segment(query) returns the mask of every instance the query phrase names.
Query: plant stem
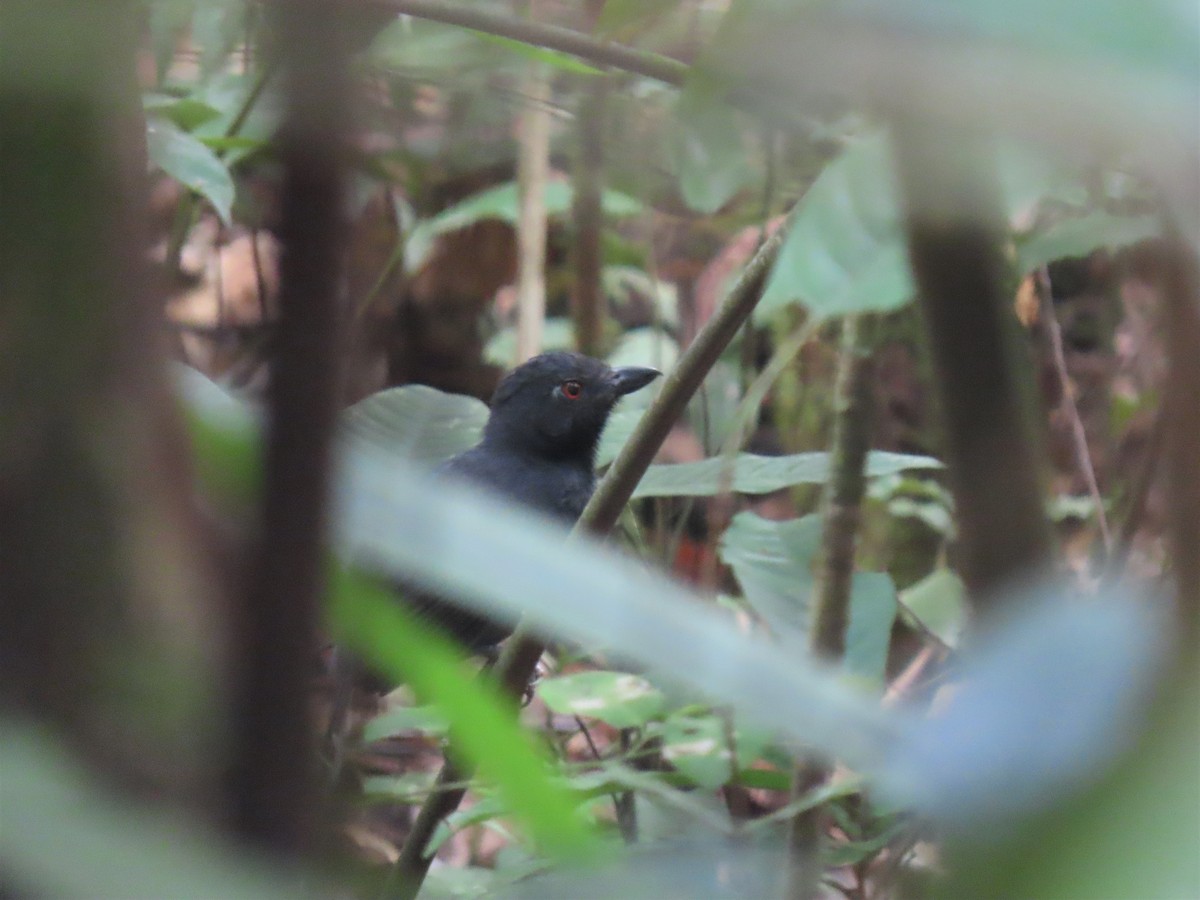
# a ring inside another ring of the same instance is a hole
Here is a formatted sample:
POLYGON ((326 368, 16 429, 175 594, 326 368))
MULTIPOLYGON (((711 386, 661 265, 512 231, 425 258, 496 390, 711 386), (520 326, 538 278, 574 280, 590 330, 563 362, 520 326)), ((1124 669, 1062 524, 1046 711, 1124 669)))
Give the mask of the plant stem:
POLYGON ((602 200, 605 125, 608 88, 608 78, 593 78, 583 86, 584 93, 576 120, 577 156, 575 170, 575 187, 572 214, 574 229, 573 251, 574 277, 572 300, 576 348, 585 355, 600 356, 605 308, 605 298, 601 286, 603 215, 602 200))
POLYGON ((567 53, 596 64, 615 68, 674 85, 681 85, 689 69, 688 65, 673 58, 596 39, 584 33, 563 27, 519 19, 507 14, 490 12, 477 6, 450 0, 374 0, 377 4, 398 13, 459 26, 489 34, 500 36, 567 53))
POLYGON ((547 230, 545 195, 549 166, 550 134, 550 118, 548 108, 551 87, 549 73, 536 64, 529 70, 525 85, 527 104, 521 112, 518 127, 518 150, 517 173, 519 204, 517 230, 518 257, 516 363, 520 364, 538 354, 542 349, 546 301, 545 269, 547 230))
MULTIPOLYGON (((831 455, 831 472, 822 503, 822 542, 812 595, 812 621, 809 633, 809 649, 813 655, 834 662, 843 659, 862 501, 866 491, 866 467, 872 436, 874 396, 874 334, 876 323, 874 316, 849 317, 843 321, 841 347, 834 398, 836 416, 831 455)), ((820 804, 797 814, 789 823, 789 898, 801 900, 816 896, 820 879, 820 850, 826 813, 820 804)), ((821 784, 829 775, 827 765, 809 758, 798 765, 793 789, 794 797, 799 797, 821 784)))

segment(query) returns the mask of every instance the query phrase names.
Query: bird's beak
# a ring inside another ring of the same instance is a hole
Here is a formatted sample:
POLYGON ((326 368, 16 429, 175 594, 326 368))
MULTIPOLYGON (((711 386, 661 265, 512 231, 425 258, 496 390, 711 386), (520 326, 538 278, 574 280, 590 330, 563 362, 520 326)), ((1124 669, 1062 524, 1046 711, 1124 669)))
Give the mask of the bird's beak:
POLYGON ((646 367, 631 367, 614 368, 612 375, 612 382, 618 397, 634 392, 647 385, 663 373, 655 369, 646 367))

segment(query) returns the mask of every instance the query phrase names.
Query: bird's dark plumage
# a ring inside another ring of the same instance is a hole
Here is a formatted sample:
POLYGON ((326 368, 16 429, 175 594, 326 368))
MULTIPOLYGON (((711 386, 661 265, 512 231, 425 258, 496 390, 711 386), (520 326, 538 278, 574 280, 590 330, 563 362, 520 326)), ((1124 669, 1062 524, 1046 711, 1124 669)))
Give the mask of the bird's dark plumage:
MULTIPOLYGON (((577 521, 595 488, 595 457, 600 435, 615 404, 623 396, 644 387, 661 373, 653 369, 637 367, 612 368, 604 362, 575 353, 554 351, 531 359, 505 377, 495 392, 481 443, 447 461, 437 470, 441 477, 465 480, 551 516, 569 525, 577 521)), ((416 593, 408 601, 421 614, 474 653, 487 650, 508 636, 511 629, 436 597, 416 593)))

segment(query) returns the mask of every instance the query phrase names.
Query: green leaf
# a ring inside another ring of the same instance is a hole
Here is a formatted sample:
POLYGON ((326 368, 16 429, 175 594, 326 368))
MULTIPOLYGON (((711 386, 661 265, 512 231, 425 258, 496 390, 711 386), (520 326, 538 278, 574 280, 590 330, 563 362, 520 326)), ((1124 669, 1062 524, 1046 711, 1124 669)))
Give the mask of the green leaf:
MULTIPOLYGON (((45 729, 7 717, 0 719, 0 757, 3 761, 2 801, 5 824, 0 841, 6 883, 33 897, 213 897, 264 900, 295 897, 306 888, 285 871, 277 870, 183 818, 160 811, 156 805, 119 801, 110 784, 97 783, 83 760, 73 758, 45 729)), ((311 883, 306 889, 325 893, 311 883)))
POLYGON ((488 406, 473 397, 445 393, 423 385, 407 385, 374 393, 342 413, 342 427, 345 434, 357 440, 372 442, 402 457, 434 464, 478 444, 488 416, 488 406))
POLYGON ((1098 249, 1120 247, 1158 236, 1161 232, 1161 223, 1155 216, 1116 216, 1103 212, 1094 212, 1085 216, 1066 219, 1019 239, 1017 243, 1018 266, 1022 275, 1058 259, 1086 256, 1098 249))
POLYGON ((676 104, 675 115, 676 128, 672 141, 673 159, 683 198, 690 207, 703 214, 713 214, 756 177, 744 137, 754 124, 745 114, 724 99, 725 88, 712 85, 697 72, 690 77, 676 104))
POLYGON ((420 696, 434 703, 451 723, 451 751, 466 756, 499 791, 505 802, 528 826, 539 844, 554 855, 580 857, 592 844, 587 830, 575 814, 570 796, 550 780, 546 763, 517 723, 513 708, 492 681, 472 676, 464 667, 459 650, 446 639, 426 629, 417 617, 398 604, 392 592, 360 576, 339 570, 334 576, 330 615, 336 634, 368 663, 409 686, 420 696))
POLYGON ((726 784, 733 775, 733 755, 728 744, 725 723, 721 718, 711 715, 696 717, 692 716, 672 715, 664 721, 662 731, 662 754, 665 759, 699 787, 711 790, 726 784))
POLYGON ((637 727, 662 714, 665 706, 665 696, 644 678, 636 675, 607 671, 589 671, 560 676, 539 682, 536 691, 549 708, 558 713, 596 718, 616 728, 637 727))
POLYGON ((991 845, 1019 833, 1026 818, 1066 802, 1079 788, 1101 776, 1140 731, 1153 688, 1159 680, 1165 621, 1162 606, 1114 587, 1086 598, 1068 596, 1046 584, 1003 598, 1009 615, 991 618, 986 643, 974 646, 961 665, 960 686, 949 705, 936 716, 918 722, 900 739, 883 785, 886 797, 916 806, 953 836, 991 845))
MULTIPOLYGON (((405 265, 407 270, 413 271, 419 268, 432 246, 432 239, 440 234, 460 229, 485 219, 496 219, 516 225, 518 215, 518 185, 513 181, 476 193, 419 224, 410 235, 405 249, 405 265)), ((545 186, 542 199, 548 216, 565 215, 570 210, 573 198, 573 188, 566 181, 550 181, 545 186)), ((640 214, 644 207, 638 200, 616 191, 607 190, 602 193, 602 207, 607 217, 620 218, 640 214)))
MULTIPOLYGON (((484 348, 483 356, 486 361, 510 369, 516 364, 516 355, 517 339, 515 327, 508 327, 499 331, 489 339, 484 348)), ((568 317, 549 317, 543 321, 542 351, 574 349, 575 343, 574 324, 568 317)))
POLYGON ((893 624, 897 613, 896 590, 891 578, 886 573, 858 572, 853 576, 845 646, 845 664, 849 672, 875 686, 883 685, 893 624))
POLYGON ((619 648, 622 658, 679 685, 688 685, 709 701, 734 705, 748 720, 823 750, 865 770, 878 764, 893 728, 891 716, 872 705, 833 672, 772 643, 731 630, 727 615, 702 602, 669 580, 647 571, 643 565, 581 537, 564 543, 563 529, 529 511, 471 488, 418 475, 409 462, 373 446, 351 445, 344 451, 337 486, 337 544, 346 559, 368 560, 379 573, 452 597, 465 606, 508 621, 524 613, 541 632, 584 645, 619 648))
POLYGON ((446 734, 449 724, 444 716, 433 706, 397 706, 371 718, 363 728, 362 741, 366 744, 407 732, 417 731, 427 734, 440 736, 446 734))
POLYGON ((189 131, 219 116, 221 112, 208 104, 193 97, 180 98, 164 94, 147 93, 143 95, 143 106, 147 113, 151 113, 167 118, 184 131, 189 131))
POLYGON ((965 586, 959 577, 948 569, 942 568, 936 570, 920 581, 900 593, 900 599, 904 607, 903 616, 907 619, 915 618, 921 626, 930 631, 950 647, 956 647, 966 623, 967 611, 965 586))
POLYGON ((225 224, 231 225, 231 210, 235 192, 234 182, 227 168, 208 147, 193 135, 182 131, 169 121, 159 119, 147 121, 147 145, 150 161, 171 177, 208 200, 225 224))
POLYGON ((766 520, 749 511, 736 514, 722 536, 719 551, 722 560, 731 567, 747 601, 778 637, 798 645, 808 628, 808 607, 812 584, 812 562, 819 549, 821 530, 819 517, 815 515, 784 521, 766 520))
POLYGON ((262 478, 261 447, 261 422, 249 405, 196 370, 179 364, 172 369, 176 389, 181 399, 192 444, 198 479, 209 499, 215 499, 222 509, 249 514, 253 500, 258 496, 262 478))
MULTIPOLYGON (((797 484, 824 484, 829 478, 829 455, 821 451, 784 456, 768 457, 745 453, 736 456, 731 487, 736 493, 764 494, 797 484)), ((711 496, 717 494, 723 485, 728 483, 723 458, 717 457, 693 463, 663 464, 651 466, 634 492, 634 498, 654 496, 711 496)), ((941 463, 931 457, 873 451, 868 456, 867 477, 878 477, 913 469, 941 469, 941 463)))
POLYGON ((817 319, 871 312, 892 311, 906 304, 914 294, 887 141, 882 135, 856 142, 823 170, 799 203, 795 217, 754 314, 761 322, 788 304, 799 302, 817 319))

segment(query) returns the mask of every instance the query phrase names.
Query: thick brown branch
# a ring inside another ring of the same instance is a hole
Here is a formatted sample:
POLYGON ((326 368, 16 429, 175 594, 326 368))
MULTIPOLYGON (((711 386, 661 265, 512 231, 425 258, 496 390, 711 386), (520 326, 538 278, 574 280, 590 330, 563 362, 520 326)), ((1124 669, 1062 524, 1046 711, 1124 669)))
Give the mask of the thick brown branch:
POLYGON ((989 600, 1003 583, 1046 565, 1052 548, 1039 479, 1040 464, 1030 418, 1022 409, 1022 399, 1033 395, 1032 387, 1025 385, 1030 367, 1017 362, 1012 336, 1015 328, 1007 309, 1009 274, 1001 253, 1003 225, 987 154, 961 133, 940 129, 932 122, 907 122, 894 130, 901 189, 906 207, 909 253, 932 351, 945 426, 948 477, 956 500, 962 575, 977 602, 989 600))
POLYGON ((348 59, 337 7, 314 0, 278 2, 274 16, 288 94, 288 112, 279 138, 284 171, 280 306, 268 396, 270 413, 260 537, 249 575, 242 635, 233 778, 236 827, 244 835, 281 853, 297 854, 314 846, 316 798, 306 688, 314 657, 324 559, 332 445, 338 398, 337 360, 339 323, 337 304, 342 232, 343 146, 349 102, 348 59))

